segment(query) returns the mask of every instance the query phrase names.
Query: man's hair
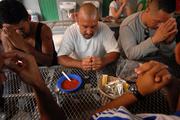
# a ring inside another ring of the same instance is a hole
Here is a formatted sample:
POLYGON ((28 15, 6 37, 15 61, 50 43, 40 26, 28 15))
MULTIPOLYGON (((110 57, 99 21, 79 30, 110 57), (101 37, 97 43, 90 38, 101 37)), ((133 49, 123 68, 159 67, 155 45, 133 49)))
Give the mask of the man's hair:
POLYGON ((176 9, 176 0, 148 0, 148 4, 151 4, 153 2, 157 2, 158 8, 160 10, 162 10, 168 13, 171 13, 175 11, 176 9))
POLYGON ((158 0, 158 5, 159 9, 160 9, 168 13, 171 13, 175 11, 176 9, 176 0, 158 0))
POLYGON ((27 20, 29 15, 23 4, 15 0, 3 0, 5 1, 1 1, 0 4, 0 22, 1 24, 5 23, 10 24, 17 24, 22 20, 27 20))

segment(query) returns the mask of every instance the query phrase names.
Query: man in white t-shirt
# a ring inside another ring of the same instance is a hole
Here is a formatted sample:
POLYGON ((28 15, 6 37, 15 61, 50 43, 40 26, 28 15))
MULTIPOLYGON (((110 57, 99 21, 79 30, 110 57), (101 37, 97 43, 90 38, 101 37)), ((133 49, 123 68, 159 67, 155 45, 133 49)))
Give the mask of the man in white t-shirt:
POLYGON ((114 37, 114 34, 107 25, 98 21, 99 18, 97 9, 94 5, 90 3, 87 3, 82 5, 80 9, 78 14, 77 23, 74 24, 69 27, 65 32, 62 42, 58 51, 58 63, 67 67, 72 67, 79 68, 85 70, 98 70, 104 68, 106 65, 111 63, 116 60, 119 56, 119 48, 117 43, 114 37), (71 54, 73 54, 73 58, 72 56, 70 57, 71 54))

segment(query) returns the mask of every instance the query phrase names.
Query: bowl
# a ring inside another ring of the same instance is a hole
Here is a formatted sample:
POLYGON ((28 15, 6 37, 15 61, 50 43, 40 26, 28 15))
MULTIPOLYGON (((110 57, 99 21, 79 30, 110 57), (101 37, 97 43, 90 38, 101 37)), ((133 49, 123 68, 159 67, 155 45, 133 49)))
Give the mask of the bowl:
POLYGON ((119 77, 109 76, 105 74, 104 74, 100 76, 98 82, 98 86, 100 93, 101 94, 112 100, 117 98, 122 95, 122 93, 120 94, 116 94, 116 93, 114 90, 112 93, 112 89, 114 85, 112 85, 117 83, 118 82, 119 84, 120 82, 123 88, 123 93, 124 93, 128 92, 128 88, 129 86, 126 81, 122 79, 119 77), (112 88, 108 89, 107 89, 106 85, 107 85, 112 88))
POLYGON ((72 81, 66 80, 68 79, 64 76, 61 76, 58 80, 56 85, 59 90, 61 90, 63 92, 67 93, 74 92, 80 89, 82 85, 83 82, 80 76, 75 74, 67 74, 67 75, 71 80, 72 81))

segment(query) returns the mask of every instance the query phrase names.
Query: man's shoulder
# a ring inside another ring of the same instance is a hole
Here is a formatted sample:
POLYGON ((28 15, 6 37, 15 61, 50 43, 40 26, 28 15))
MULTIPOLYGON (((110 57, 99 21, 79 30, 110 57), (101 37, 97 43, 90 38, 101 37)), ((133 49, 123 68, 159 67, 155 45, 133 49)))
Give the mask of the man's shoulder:
POLYGON ((98 32, 102 33, 103 34, 109 31, 111 31, 108 25, 102 22, 98 22, 98 32))
POLYGON ((142 12, 137 12, 139 13, 135 13, 131 15, 124 19, 122 23, 121 22, 121 27, 127 26, 131 26, 137 24, 137 22, 140 20, 138 20, 141 13, 142 12))
MULTIPOLYGON (((68 27, 67 28, 65 31, 63 37, 64 35, 63 40, 65 39, 68 39, 69 42, 70 41, 74 40, 79 36, 80 36, 79 28, 77 24, 78 23, 75 23, 73 24, 68 27)), ((67 40, 66 40, 66 41, 67 41, 67 40)))
POLYGON ((67 28, 71 29, 74 28, 75 29, 79 28, 78 27, 77 23, 74 23, 67 28))
POLYGON ((67 26, 66 33, 70 33, 68 34, 72 33, 74 34, 78 31, 78 27, 77 23, 75 23, 73 24, 68 27, 67 26))
POLYGON ((114 7, 116 4, 115 0, 114 2, 113 0, 110 4, 110 7, 114 7))
POLYGON ((104 27, 108 27, 108 25, 104 23, 99 21, 98 23, 100 28, 101 27, 104 28, 104 27))

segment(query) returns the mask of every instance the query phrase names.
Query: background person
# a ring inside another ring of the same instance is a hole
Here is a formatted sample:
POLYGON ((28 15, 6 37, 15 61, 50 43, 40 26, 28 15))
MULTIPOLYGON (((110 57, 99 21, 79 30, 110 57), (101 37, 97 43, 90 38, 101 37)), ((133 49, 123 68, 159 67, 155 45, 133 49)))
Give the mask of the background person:
POLYGON ((148 0, 138 0, 137 7, 137 11, 144 11, 146 9, 148 2, 148 0))

